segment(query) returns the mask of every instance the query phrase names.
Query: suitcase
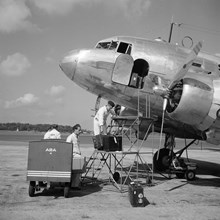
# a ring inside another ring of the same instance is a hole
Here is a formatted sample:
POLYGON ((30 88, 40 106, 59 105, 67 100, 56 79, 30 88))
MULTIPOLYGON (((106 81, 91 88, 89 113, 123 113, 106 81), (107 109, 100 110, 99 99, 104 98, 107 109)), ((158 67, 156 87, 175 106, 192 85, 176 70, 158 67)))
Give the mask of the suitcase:
POLYGON ((93 136, 93 140, 94 146, 95 149, 102 150, 103 148, 103 140, 102 135, 95 135, 97 136, 93 136))
POLYGON ((131 182, 129 186, 128 187, 129 198, 130 202, 133 207, 143 207, 145 206, 144 197, 143 187, 141 185, 137 183, 131 182))
POLYGON ((132 73, 129 85, 130 87, 139 88, 140 78, 137 73, 132 73))
POLYGON ((121 151, 122 149, 122 137, 120 136, 104 135, 102 136, 103 146, 103 150, 106 151, 121 151))

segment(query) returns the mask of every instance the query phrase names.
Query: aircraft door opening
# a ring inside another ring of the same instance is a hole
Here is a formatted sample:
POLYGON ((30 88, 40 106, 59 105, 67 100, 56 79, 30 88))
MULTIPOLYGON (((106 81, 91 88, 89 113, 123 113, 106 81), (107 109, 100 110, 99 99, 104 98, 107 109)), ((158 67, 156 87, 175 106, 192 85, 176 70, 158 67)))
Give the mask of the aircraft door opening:
POLYGON ((117 58, 115 64, 115 65, 112 76, 112 80, 113 82, 125 85, 129 85, 131 74, 133 67, 134 63, 133 59, 130 55, 126 54, 120 54, 117 58))
POLYGON ((129 86, 135 88, 140 88, 142 89, 144 85, 144 77, 148 75, 149 69, 149 65, 147 61, 142 59, 138 59, 134 61, 134 65, 132 69, 131 78, 130 76, 129 86))

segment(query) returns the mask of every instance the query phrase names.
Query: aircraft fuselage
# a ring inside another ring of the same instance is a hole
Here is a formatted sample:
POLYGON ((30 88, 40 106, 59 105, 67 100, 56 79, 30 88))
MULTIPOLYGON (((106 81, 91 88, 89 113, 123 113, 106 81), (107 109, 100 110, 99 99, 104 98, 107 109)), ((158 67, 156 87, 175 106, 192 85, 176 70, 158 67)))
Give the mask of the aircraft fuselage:
MULTIPOLYGON (((191 50, 161 41, 155 41, 129 37, 113 37, 101 41, 92 49, 73 50, 64 57, 60 65, 65 74, 73 81, 81 87, 94 94, 99 95, 105 99, 111 100, 130 109, 139 110, 143 116, 150 116, 159 120, 162 114, 163 94, 167 86, 186 59, 191 50)), ((165 118, 166 128, 172 128, 171 132, 177 128, 183 128, 176 136, 181 136, 181 133, 185 132, 184 137, 191 138, 196 135, 198 139, 204 139, 204 132, 211 128, 215 132, 219 125, 218 119, 216 115, 220 104, 220 78, 220 58, 201 52, 194 61, 188 72, 184 78, 182 84, 182 95, 177 108, 167 113, 165 118), (187 116, 181 116, 181 109, 185 111, 187 116)))

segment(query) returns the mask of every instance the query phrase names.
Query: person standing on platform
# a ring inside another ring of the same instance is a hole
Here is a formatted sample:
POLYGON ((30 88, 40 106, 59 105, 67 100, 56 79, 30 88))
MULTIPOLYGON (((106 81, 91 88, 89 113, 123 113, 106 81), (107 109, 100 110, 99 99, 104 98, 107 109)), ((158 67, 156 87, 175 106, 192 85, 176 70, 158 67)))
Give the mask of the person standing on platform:
POLYGON ((58 130, 58 125, 53 125, 53 126, 49 128, 47 132, 45 133, 44 138, 45 139, 61 139, 61 135, 59 131, 58 130))
POLYGON ((96 114, 94 118, 94 136, 102 134, 106 135, 107 133, 107 124, 106 122, 108 117, 110 113, 113 114, 114 114, 113 111, 111 111, 114 106, 115 106, 114 102, 110 101, 108 101, 107 105, 104 106, 99 109, 96 114))

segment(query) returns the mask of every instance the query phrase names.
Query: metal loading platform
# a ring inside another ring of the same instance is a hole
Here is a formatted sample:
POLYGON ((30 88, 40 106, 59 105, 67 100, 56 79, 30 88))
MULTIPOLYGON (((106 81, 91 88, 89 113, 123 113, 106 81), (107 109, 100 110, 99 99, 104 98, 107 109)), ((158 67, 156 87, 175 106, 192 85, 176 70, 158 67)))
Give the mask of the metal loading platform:
POLYGON ((117 141, 117 137, 121 137, 122 141, 122 146, 117 149, 109 147, 105 150, 95 149, 91 156, 88 158, 85 175, 82 176, 83 183, 90 181, 94 182, 98 181, 105 182, 109 182, 113 184, 120 192, 124 192, 128 191, 128 184, 131 182, 139 182, 144 185, 151 185, 153 181, 153 167, 146 162, 150 157, 150 162, 152 162, 153 155, 153 151, 143 151, 142 148, 144 141, 147 137, 150 131, 153 132, 153 119, 149 118, 140 117, 134 116, 125 116, 121 117, 120 116, 116 117, 113 117, 111 124, 109 128, 109 136, 113 136, 117 141), (141 126, 145 127, 142 139, 142 141, 139 140, 140 136, 139 132, 140 128, 143 130, 141 126))
POLYGON ((144 181, 140 179, 145 179, 144 184, 150 184, 152 179, 152 170, 150 166, 146 162, 143 158, 143 154, 149 154, 149 152, 140 152, 142 153, 136 152, 109 152, 96 150, 95 149, 88 161, 86 169, 88 169, 83 177, 83 182, 89 180, 93 182, 97 181, 106 182, 112 182, 115 187, 121 192, 127 192, 127 186, 130 182, 139 181, 144 181), (105 173, 105 177, 100 173, 104 171, 105 173))

